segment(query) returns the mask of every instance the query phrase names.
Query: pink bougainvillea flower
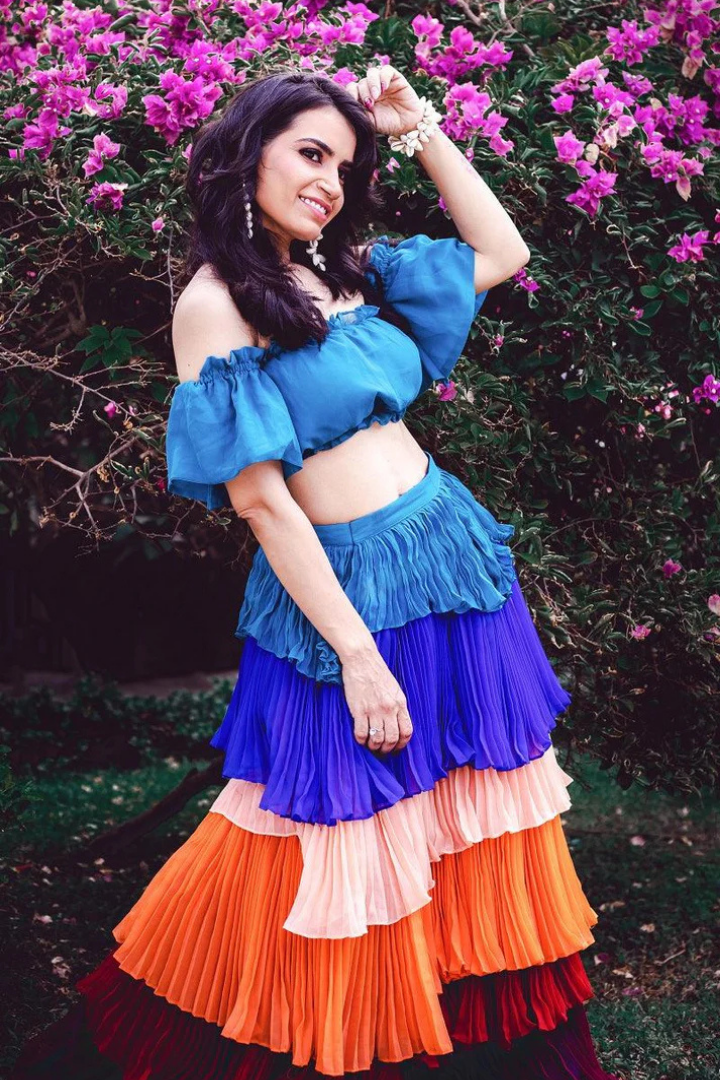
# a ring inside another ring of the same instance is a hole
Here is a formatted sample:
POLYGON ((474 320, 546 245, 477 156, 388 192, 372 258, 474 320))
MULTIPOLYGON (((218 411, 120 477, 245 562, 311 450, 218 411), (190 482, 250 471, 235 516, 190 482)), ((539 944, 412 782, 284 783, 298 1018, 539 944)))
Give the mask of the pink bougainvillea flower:
POLYGON ((128 93, 126 86, 117 86, 107 83, 102 83, 97 86, 94 94, 96 105, 92 106, 97 116, 103 119, 116 119, 121 115, 127 103, 128 93))
POLYGON ((561 163, 574 165, 582 155, 585 149, 585 143, 577 139, 569 128, 562 136, 552 136, 554 141, 557 153, 557 158, 561 163))
POLYGON ((586 211, 591 218, 596 216, 600 203, 600 199, 612 193, 615 187, 617 179, 617 174, 595 169, 587 162, 578 162, 576 166, 578 172, 586 178, 580 188, 566 197, 565 201, 586 211))
POLYGON ((165 92, 165 97, 157 94, 148 94, 141 97, 146 109, 146 123, 158 130, 169 145, 174 145, 184 128, 193 128, 211 113, 215 102, 222 94, 222 90, 218 85, 207 83, 200 75, 192 80, 186 80, 172 71, 164 71, 160 78, 160 87, 165 92))
POLYGON ((111 210, 116 211, 121 209, 123 205, 124 191, 129 185, 126 183, 116 183, 104 182, 102 183, 95 183, 86 201, 89 204, 100 210, 111 210))
POLYGON ((607 38, 610 43, 604 54, 611 56, 614 60, 623 62, 629 66, 640 63, 645 52, 660 42, 660 28, 656 26, 639 31, 636 19, 631 21, 621 19, 622 29, 615 27, 609 27, 607 31, 607 38))
POLYGON ((647 637, 651 632, 650 628, 641 624, 636 624, 630 632, 630 636, 634 639, 641 640, 647 637))
POLYGON ((387 167, 387 171, 391 173, 397 168, 400 167, 400 162, 393 156, 388 160, 387 167))
POLYGON ((89 154, 82 167, 86 178, 102 170, 105 160, 112 159, 118 155, 120 148, 120 144, 113 142, 106 134, 100 133, 93 137, 93 149, 89 154))
POLYGON ((332 80, 342 86, 346 86, 350 84, 358 81, 357 75, 347 67, 343 67, 336 70, 332 76, 332 80))
POLYGON ((457 395, 457 391, 456 384, 451 380, 447 380, 438 384, 436 391, 438 399, 442 401, 452 401, 457 395))
POLYGON ((525 267, 521 267, 513 276, 513 280, 523 289, 528 292, 534 292, 539 290, 539 286, 527 273, 525 267))
POLYGON ((165 222, 162 217, 158 217, 152 221, 151 226, 152 230, 156 232, 160 232, 164 228, 165 222))
POLYGON ((68 127, 60 127, 57 112, 50 108, 41 108, 35 122, 27 124, 22 132, 24 141, 23 148, 37 150, 40 158, 44 160, 50 155, 56 136, 67 134, 72 130, 68 127))
POLYGON ((573 95, 565 93, 559 96, 551 101, 551 107, 559 114, 571 112, 574 106, 575 100, 573 95))
POLYGON ((504 343, 505 337, 501 334, 496 334, 493 340, 496 347, 500 348, 504 343))
POLYGON ((687 233, 683 233, 679 243, 675 245, 668 250, 668 255, 673 258, 678 262, 682 262, 691 261, 696 262, 704 259, 703 245, 708 242, 709 234, 709 230, 700 230, 692 237, 687 233))
POLYGON ((118 405, 113 401, 109 401, 104 407, 103 411, 107 414, 108 418, 111 419, 114 417, 118 410, 118 405))
POLYGON ((433 49, 439 45, 444 28, 442 23, 438 20, 432 17, 424 15, 417 15, 411 22, 411 27, 417 38, 421 40, 422 44, 426 50, 433 49))
POLYGON ((712 594, 708 599, 707 603, 710 610, 714 615, 720 616, 720 594, 712 594))
POLYGON ((693 388, 692 393, 693 398, 696 404, 705 399, 717 402, 720 398, 720 381, 710 372, 704 379, 701 385, 693 388))
POLYGON ((675 574, 682 570, 682 565, 668 558, 663 565, 662 568, 663 573, 666 578, 670 578, 675 574))

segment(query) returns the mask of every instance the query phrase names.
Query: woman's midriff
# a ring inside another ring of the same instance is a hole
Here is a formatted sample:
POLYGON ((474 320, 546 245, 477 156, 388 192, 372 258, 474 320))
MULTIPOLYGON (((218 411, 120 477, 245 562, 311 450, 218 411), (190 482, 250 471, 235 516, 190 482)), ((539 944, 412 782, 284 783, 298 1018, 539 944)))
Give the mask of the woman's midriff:
POLYGON ((427 474, 428 458, 403 422, 399 421, 385 424, 373 423, 332 448, 317 453, 304 460, 303 468, 288 479, 287 487, 312 524, 324 524, 349 521, 385 506, 419 482, 427 474))

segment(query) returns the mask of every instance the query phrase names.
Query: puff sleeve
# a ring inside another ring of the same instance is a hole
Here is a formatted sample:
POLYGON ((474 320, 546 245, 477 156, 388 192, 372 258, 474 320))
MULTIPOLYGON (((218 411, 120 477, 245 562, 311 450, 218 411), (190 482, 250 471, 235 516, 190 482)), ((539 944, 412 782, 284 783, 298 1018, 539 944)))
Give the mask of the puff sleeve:
POLYGON ((166 444, 168 492, 201 501, 210 509, 231 505, 224 482, 234 478, 246 465, 265 460, 281 460, 285 479, 302 468, 303 458, 291 416, 280 390, 259 362, 265 352, 261 347, 247 346, 231 352, 228 359, 212 356, 207 357, 196 381, 181 382, 174 391, 167 425, 166 444))
POLYGON ((423 390, 434 380, 447 377, 457 362, 466 342, 472 324, 487 295, 487 290, 476 294, 474 287, 475 252, 467 243, 455 238, 432 239, 423 234, 416 234, 391 247, 386 236, 379 237, 371 249, 370 258, 381 277, 385 298, 390 305, 408 320, 413 337, 419 350, 424 371, 423 390))

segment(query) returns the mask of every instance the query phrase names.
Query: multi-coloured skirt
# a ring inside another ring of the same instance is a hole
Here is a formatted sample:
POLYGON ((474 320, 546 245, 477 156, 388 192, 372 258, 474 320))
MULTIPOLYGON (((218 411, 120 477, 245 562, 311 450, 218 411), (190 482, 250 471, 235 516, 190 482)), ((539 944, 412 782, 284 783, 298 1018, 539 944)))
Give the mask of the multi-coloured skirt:
POLYGON ((237 683, 212 745, 223 751, 225 785, 193 833, 167 861, 113 932, 116 945, 102 964, 80 982, 85 1026, 102 1055, 119 1064, 123 1080, 271 1080, 286 1076, 310 1080, 354 1074, 378 1080, 425 1076, 509 1080, 608 1080, 595 1055, 584 1006, 593 995, 581 958, 598 917, 583 893, 563 832, 560 815, 568 810, 570 776, 559 766, 550 737, 557 716, 570 702, 543 650, 520 589, 508 543, 514 528, 498 523, 459 480, 428 457, 428 472, 420 482, 383 508, 344 523, 314 526, 331 565, 407 698, 414 734, 401 753, 382 757, 356 742, 337 655, 290 598, 259 548, 253 561, 236 633, 244 640, 237 683))

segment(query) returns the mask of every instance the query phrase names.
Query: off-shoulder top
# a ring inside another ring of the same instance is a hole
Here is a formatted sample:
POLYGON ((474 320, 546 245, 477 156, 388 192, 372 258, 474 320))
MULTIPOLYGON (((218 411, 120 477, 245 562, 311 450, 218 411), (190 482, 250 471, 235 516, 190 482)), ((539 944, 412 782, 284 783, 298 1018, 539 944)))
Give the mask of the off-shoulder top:
POLYGON ((286 480, 303 467, 304 458, 334 446, 374 422, 384 424, 400 420, 409 406, 433 381, 447 377, 458 361, 473 321, 488 293, 474 291, 474 249, 457 238, 432 239, 420 233, 391 246, 386 235, 373 242, 369 263, 379 272, 384 300, 407 320, 411 336, 379 316, 380 307, 368 303, 329 316, 329 332, 323 343, 311 342, 297 349, 283 350, 273 342, 269 347, 245 346, 232 350, 228 358, 207 356, 196 380, 181 382, 173 392, 166 436, 168 492, 202 501, 210 509, 231 505, 225 483, 250 464, 264 460, 280 460, 286 480))

